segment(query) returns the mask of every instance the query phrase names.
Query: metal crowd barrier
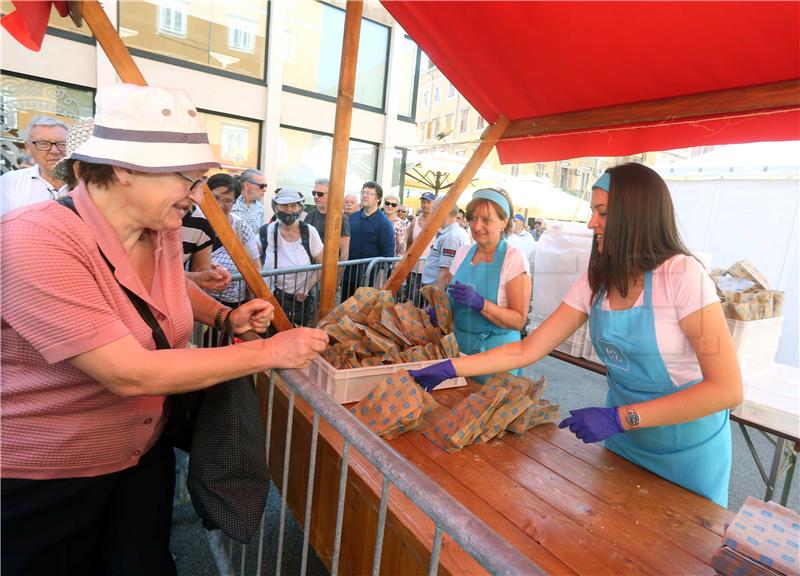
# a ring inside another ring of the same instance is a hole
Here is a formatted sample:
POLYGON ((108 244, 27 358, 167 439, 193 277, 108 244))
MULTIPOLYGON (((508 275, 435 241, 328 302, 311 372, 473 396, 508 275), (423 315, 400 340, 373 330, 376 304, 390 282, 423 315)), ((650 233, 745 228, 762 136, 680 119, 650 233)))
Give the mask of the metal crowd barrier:
MULTIPOLYGON (((319 272, 322 267, 321 263, 305 266, 262 271, 261 275, 280 304, 290 321, 299 326, 315 326, 320 319, 318 315, 319 301, 319 272), (302 300, 298 300, 295 294, 299 285, 307 293, 302 300)), ((358 287, 366 286, 380 288, 388 278, 392 269, 402 258, 398 257, 383 258, 379 257, 338 262, 336 301, 337 305, 352 295, 358 287)), ((401 301, 412 300, 416 306, 421 307, 426 303, 419 291, 421 284, 421 274, 411 274, 396 293, 396 300, 401 301)), ((242 280, 242 275, 234 274, 231 282, 242 280)))

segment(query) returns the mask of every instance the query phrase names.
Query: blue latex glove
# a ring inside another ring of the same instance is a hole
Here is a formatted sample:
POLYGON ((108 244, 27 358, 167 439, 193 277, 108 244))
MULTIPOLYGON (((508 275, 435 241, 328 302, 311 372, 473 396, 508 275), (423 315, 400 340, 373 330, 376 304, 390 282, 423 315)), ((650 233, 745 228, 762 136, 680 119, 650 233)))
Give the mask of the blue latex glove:
POLYGON ((471 308, 478 312, 481 312, 484 306, 485 301, 484 297, 477 293, 474 287, 456 281, 456 282, 448 286, 448 291, 455 301, 460 304, 471 308))
POLYGON ((455 369, 451 360, 446 360, 418 370, 408 370, 408 372, 420 386, 429 392, 444 381, 456 377, 455 369))
POLYGON ((436 313, 435 307, 433 305, 429 305, 426 310, 431 323, 434 327, 438 327, 438 319, 436 313))
POLYGON ((571 416, 566 418, 559 423, 559 428, 569 427, 570 431, 585 443, 591 443, 604 440, 624 430, 620 420, 617 408, 597 407, 570 410, 571 416))

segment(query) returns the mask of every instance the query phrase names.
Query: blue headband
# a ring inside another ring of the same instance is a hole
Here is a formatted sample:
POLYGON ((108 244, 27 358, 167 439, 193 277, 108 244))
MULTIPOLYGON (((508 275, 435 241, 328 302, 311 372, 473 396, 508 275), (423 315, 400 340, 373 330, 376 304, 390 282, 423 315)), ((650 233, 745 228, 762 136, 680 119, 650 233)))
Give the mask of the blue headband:
POLYGON ((611 178, 611 174, 608 172, 604 172, 600 178, 593 184, 592 188, 599 188, 605 190, 606 192, 610 192, 611 178))
POLYGON ((474 193, 472 199, 485 199, 495 203, 501 207, 506 215, 506 217, 510 217, 510 207, 506 198, 498 191, 490 189, 481 189, 474 193))

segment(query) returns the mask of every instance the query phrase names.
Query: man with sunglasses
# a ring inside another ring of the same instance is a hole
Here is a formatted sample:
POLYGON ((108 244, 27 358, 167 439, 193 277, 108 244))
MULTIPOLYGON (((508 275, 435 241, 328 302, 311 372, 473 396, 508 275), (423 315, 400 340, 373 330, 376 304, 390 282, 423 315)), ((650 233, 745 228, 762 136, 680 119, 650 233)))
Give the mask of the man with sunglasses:
MULTIPOLYGON (((305 218, 305 222, 313 226, 318 232, 322 242, 324 243, 324 239, 326 218, 329 186, 329 178, 319 178, 314 183, 312 194, 315 205, 315 209, 310 210, 305 218)), ((350 230, 349 217, 345 214, 342 219, 339 246, 339 261, 347 260, 349 252, 350 238, 350 230)))
POLYGON ((238 178, 241 188, 241 193, 232 208, 231 213, 242 220, 257 238, 260 229, 265 220, 263 198, 268 187, 264 174, 255 168, 248 168, 242 172, 238 178))
POLYGON ((57 162, 65 156, 67 128, 66 124, 58 119, 46 116, 36 116, 29 123, 24 137, 26 151, 32 158, 35 164, 31 167, 6 173, 0 179, 0 215, 15 209, 45 200, 58 198, 67 191, 62 180, 53 175, 53 170, 57 162))

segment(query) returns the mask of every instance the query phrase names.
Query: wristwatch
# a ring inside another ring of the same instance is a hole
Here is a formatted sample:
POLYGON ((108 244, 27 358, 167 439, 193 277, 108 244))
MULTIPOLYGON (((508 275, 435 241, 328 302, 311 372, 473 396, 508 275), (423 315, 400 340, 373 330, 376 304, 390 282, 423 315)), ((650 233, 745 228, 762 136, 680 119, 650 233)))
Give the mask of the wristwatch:
POLYGON ((636 412, 635 408, 631 406, 627 406, 625 409, 626 411, 625 420, 630 429, 638 429, 640 425, 641 421, 639 414, 636 412))

